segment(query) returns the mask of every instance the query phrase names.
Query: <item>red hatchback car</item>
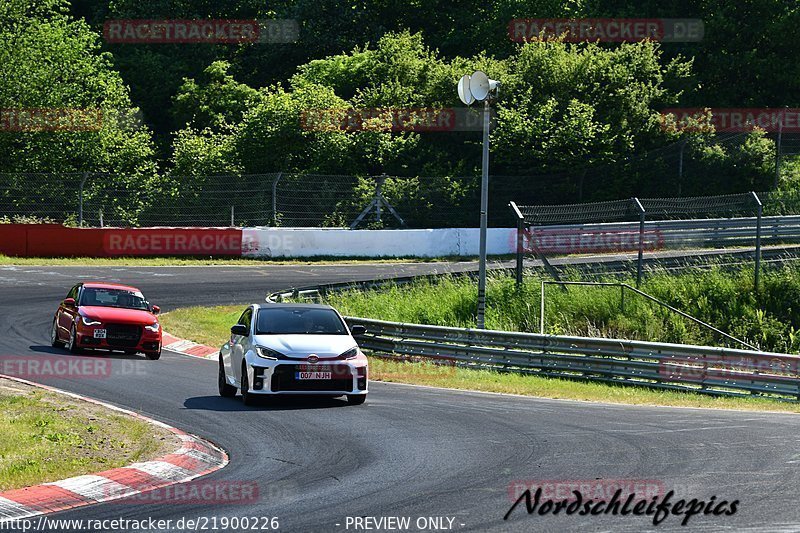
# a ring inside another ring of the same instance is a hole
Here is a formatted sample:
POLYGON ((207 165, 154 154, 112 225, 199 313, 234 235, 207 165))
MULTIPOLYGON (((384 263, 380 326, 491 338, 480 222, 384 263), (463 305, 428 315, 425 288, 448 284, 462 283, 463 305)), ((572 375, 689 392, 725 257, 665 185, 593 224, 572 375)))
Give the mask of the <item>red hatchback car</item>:
POLYGON ((53 320, 51 331, 51 343, 54 347, 65 346, 73 353, 79 353, 85 349, 94 349, 123 351, 128 354, 143 352, 149 360, 160 359, 162 342, 162 330, 156 315, 161 311, 158 306, 150 305, 139 289, 130 286, 100 282, 75 284, 60 305, 53 320))

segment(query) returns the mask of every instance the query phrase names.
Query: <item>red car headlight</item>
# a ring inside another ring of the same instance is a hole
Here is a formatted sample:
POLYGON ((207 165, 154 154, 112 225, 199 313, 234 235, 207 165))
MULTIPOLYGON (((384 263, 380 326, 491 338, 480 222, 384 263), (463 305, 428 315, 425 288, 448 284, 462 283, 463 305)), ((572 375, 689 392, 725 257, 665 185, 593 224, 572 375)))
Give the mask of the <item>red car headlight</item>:
POLYGON ((158 333, 160 329, 160 323, 156 322, 150 325, 146 325, 145 328, 146 330, 154 333, 158 333))
POLYGON ((102 324, 99 320, 96 320, 82 315, 81 320, 84 326, 98 326, 102 324))

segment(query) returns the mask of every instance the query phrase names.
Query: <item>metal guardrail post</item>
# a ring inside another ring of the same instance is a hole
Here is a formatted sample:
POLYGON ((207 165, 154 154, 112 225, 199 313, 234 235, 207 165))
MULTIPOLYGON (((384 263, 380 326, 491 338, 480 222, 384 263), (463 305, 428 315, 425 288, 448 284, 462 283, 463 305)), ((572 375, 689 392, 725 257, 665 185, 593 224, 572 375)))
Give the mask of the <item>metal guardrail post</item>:
POLYGON ((516 228, 517 228, 516 241, 516 266, 515 270, 516 276, 516 286, 520 287, 523 280, 523 260, 524 244, 523 240, 524 222, 524 218, 515 202, 511 201, 509 205, 515 213, 517 221, 516 228))
POLYGON ((636 288, 640 287, 643 268, 643 256, 644 240, 645 210, 638 198, 634 197, 632 200, 639 212, 640 217, 639 226, 638 260, 637 263, 637 273, 636 288))
POLYGON ((760 286, 761 247, 761 232, 763 205, 756 193, 752 192, 752 194, 757 206, 757 210, 755 256, 754 289, 757 296, 759 294, 760 286))

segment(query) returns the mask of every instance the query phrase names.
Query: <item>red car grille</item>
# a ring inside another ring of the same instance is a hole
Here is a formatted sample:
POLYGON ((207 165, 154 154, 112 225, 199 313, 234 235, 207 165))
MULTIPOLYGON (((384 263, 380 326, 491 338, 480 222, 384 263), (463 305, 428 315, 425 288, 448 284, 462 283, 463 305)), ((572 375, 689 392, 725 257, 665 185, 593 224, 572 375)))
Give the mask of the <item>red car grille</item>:
POLYGON ((107 334, 106 342, 111 346, 126 347, 134 347, 138 345, 142 334, 142 327, 137 325, 117 324, 109 324, 106 326, 107 334))

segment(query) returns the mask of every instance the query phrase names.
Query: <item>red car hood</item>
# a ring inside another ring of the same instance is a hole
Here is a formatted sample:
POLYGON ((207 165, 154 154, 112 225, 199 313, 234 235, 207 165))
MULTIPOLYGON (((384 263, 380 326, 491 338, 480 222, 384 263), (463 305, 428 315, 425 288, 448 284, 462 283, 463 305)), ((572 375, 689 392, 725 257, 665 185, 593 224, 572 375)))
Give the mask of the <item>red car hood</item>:
POLYGON ((80 313, 88 318, 91 318, 106 323, 132 324, 149 325, 157 321, 156 317, 148 311, 132 309, 118 308, 99 306, 81 306, 80 313))

